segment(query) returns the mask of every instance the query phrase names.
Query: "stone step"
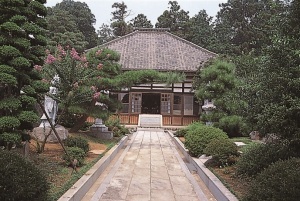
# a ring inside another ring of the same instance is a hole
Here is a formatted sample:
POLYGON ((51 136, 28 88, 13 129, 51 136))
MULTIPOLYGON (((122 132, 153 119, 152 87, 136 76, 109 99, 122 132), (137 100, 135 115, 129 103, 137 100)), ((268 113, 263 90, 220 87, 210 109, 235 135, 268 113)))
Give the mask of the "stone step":
POLYGON ((139 117, 138 123, 138 127, 143 127, 158 128, 162 127, 162 115, 158 114, 140 114, 139 117))

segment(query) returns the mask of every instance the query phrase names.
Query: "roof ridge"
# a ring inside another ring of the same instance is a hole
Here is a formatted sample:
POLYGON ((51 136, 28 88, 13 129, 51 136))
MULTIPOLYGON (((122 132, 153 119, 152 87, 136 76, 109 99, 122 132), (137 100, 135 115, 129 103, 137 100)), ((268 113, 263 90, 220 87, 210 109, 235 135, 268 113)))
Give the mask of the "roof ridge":
POLYGON ((140 31, 155 32, 165 32, 170 31, 170 28, 148 28, 138 27, 134 27, 134 30, 140 31))
POLYGON ((176 35, 166 31, 166 34, 168 34, 173 37, 179 40, 181 40, 181 41, 193 46, 198 49, 202 50, 215 56, 218 56, 218 54, 204 48, 191 42, 176 35))
POLYGON ((128 37, 137 33, 139 31, 137 30, 135 31, 134 31, 123 36, 121 36, 112 40, 107 42, 100 45, 98 45, 92 48, 85 50, 86 52, 96 48, 100 48, 108 45, 112 43, 117 42, 117 41, 128 37))

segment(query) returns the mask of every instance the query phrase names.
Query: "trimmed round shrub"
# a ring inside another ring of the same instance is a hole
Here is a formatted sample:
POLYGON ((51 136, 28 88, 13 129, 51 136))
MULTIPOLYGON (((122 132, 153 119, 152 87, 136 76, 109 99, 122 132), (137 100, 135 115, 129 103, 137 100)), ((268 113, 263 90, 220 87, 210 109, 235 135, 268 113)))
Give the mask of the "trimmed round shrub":
POLYGON ((64 144, 68 147, 76 147, 81 148, 86 154, 89 150, 89 146, 88 142, 85 138, 79 137, 68 137, 64 142, 64 144))
POLYGON ((272 164, 266 169, 259 173, 255 179, 251 183, 248 191, 245 196, 243 200, 246 201, 298 201, 300 197, 300 158, 292 158, 288 160, 280 160, 273 164, 272 164))
POLYGON ((82 166, 84 163, 84 159, 86 155, 86 154, 83 149, 82 149, 78 147, 67 147, 66 149, 69 155, 68 157, 65 153, 62 158, 63 158, 63 159, 66 163, 68 165, 75 159, 77 159, 78 163, 77 166, 82 166))
POLYGON ((228 137, 225 132, 217 128, 211 126, 207 126, 199 122, 197 122, 190 124, 187 128, 187 133, 185 136, 185 140, 184 144, 187 149, 188 149, 190 154, 193 156, 197 157, 203 154, 204 154, 204 150, 210 141, 214 139, 228 139, 228 137))
POLYGON ((33 163, 19 155, 15 153, 8 151, 0 151, 0 201, 20 201, 18 200, 26 201, 36 201, 47 200, 47 194, 49 187, 46 177, 33 163))
POLYGON ((238 156, 239 155, 237 145, 229 139, 213 139, 207 146, 204 150, 204 152, 206 155, 210 155, 214 161, 216 161, 217 164, 222 165, 230 165, 234 163, 235 161, 236 156, 238 156))
POLYGON ((291 153, 287 144, 280 143, 260 144, 257 143, 248 145, 247 146, 243 153, 237 162, 237 174, 247 176, 253 176, 257 174, 267 167, 271 164, 281 159, 283 160, 288 158, 291 157, 290 153, 291 153))
POLYGON ((185 128, 184 128, 177 130, 174 134, 174 136, 179 137, 184 137, 186 135, 187 131, 187 129, 185 128))

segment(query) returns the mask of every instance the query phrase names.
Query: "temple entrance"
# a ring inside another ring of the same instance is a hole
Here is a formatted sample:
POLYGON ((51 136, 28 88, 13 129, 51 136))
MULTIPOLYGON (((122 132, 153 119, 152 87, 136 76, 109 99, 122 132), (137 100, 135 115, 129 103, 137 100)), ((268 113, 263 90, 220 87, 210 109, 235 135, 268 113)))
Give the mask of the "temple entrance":
POLYGON ((143 93, 142 96, 142 106, 141 113, 144 114, 160 114, 160 93, 143 93))

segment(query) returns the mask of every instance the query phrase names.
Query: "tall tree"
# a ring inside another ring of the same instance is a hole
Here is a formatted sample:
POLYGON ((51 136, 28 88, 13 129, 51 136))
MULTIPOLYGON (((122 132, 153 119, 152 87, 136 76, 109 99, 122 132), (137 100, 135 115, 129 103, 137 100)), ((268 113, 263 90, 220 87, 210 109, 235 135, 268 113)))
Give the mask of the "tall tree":
POLYGON ((143 14, 138 14, 135 18, 131 20, 131 26, 135 28, 153 28, 153 26, 150 20, 148 20, 146 16, 143 14))
POLYGON ((65 47, 74 48, 76 48, 79 52, 83 52, 86 48, 88 43, 85 39, 84 35, 83 34, 79 29, 77 25, 75 16, 74 16, 67 11, 53 8, 48 8, 48 14, 46 18, 46 20, 48 24, 48 44, 47 49, 48 49, 52 52, 54 52, 57 45, 61 45, 65 47))
POLYGON ((86 3, 77 1, 69 0, 64 0, 60 3, 57 4, 52 8, 70 12, 68 13, 72 15, 73 15, 77 26, 79 30, 84 36, 85 40, 88 42, 87 47, 87 48, 91 48, 97 45, 97 35, 94 26, 93 26, 96 22, 95 16, 92 13, 90 9, 86 3))
POLYGON ((116 2, 111 7, 115 9, 112 13, 113 16, 111 20, 112 21, 111 26, 113 30, 115 36, 123 36, 132 31, 130 25, 129 27, 125 20, 130 14, 131 13, 127 11, 127 5, 123 2, 120 3, 116 2))
POLYGON ((216 36, 217 36, 219 40, 219 44, 224 44, 223 51, 225 54, 227 50, 230 54, 234 54, 238 55, 252 51, 259 53, 263 47, 271 44, 270 35, 275 26, 272 23, 273 16, 282 11, 282 1, 276 0, 263 0, 259 1, 255 0, 230 0, 226 3, 222 3, 220 11, 218 12, 215 27, 216 36), (230 48, 227 46, 232 46, 232 50, 230 53, 230 48))
POLYGON ((33 128, 33 124, 40 119, 34 111, 34 105, 36 101, 36 93, 42 92, 48 90, 47 85, 43 85, 40 81, 41 77, 38 72, 41 68, 43 62, 42 58, 44 55, 44 48, 46 44, 45 31, 46 26, 45 17, 47 11, 44 5, 45 1, 41 0, 31 1, 20 0, 18 1, 0 1, 0 59, 0 129, 0 139, 6 142, 8 145, 14 142, 20 142, 22 133, 24 137, 24 131, 29 130, 33 128))
POLYGON ((189 32, 187 33, 187 37, 186 39, 202 47, 207 48, 210 50, 213 48, 213 44, 214 40, 213 36, 213 32, 212 17, 207 14, 205 10, 201 10, 193 17, 189 20, 189 24, 190 28, 189 32))
POLYGON ((188 31, 189 25, 188 26, 189 16, 189 12, 182 9, 180 9, 180 6, 177 1, 169 1, 169 6, 170 4, 169 10, 165 10, 162 15, 158 17, 158 21, 155 25, 156 28, 170 28, 170 31, 175 34, 181 37, 186 38, 186 35, 188 31))
POLYGON ((108 25, 103 23, 99 29, 98 32, 98 45, 100 45, 104 43, 108 42, 114 39, 115 37, 113 31, 113 29, 108 25))
POLYGON ((300 19, 300 4, 298 0, 295 0, 288 4, 288 10, 277 19, 278 30, 276 31, 271 39, 272 45, 267 47, 265 51, 265 58, 261 75, 261 95, 264 100, 263 109, 258 117, 258 124, 263 132, 264 133, 278 133, 281 137, 289 139, 300 138, 300 121, 299 123, 300 114, 299 110, 300 106, 300 84, 299 80, 300 74, 300 59, 299 55, 300 39, 300 28, 298 23, 300 19))

